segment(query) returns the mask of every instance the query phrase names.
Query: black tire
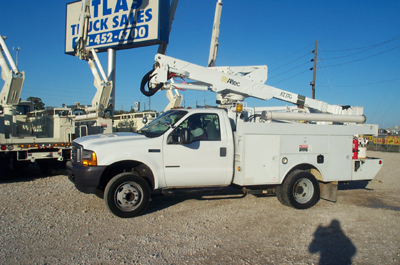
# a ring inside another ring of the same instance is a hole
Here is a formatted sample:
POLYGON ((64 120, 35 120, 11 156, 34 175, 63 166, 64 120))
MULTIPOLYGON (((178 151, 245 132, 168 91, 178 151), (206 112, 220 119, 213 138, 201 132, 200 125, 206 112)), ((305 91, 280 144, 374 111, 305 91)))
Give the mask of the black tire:
POLYGON ((8 178, 11 177, 12 170, 7 159, 0 159, 0 170, 1 174, 0 175, 0 179, 4 178, 8 178))
POLYGON ((104 200, 107 207, 113 214, 121 218, 131 218, 139 215, 144 212, 147 207, 150 200, 150 190, 149 186, 145 180, 136 173, 127 172, 116 175, 113 179, 110 180, 105 189, 104 194, 104 200))
POLYGON ((278 199, 282 204, 288 206, 293 207, 297 209, 307 209, 312 207, 318 202, 320 198, 320 194, 319 183, 313 175, 307 171, 295 170, 288 175, 285 179, 282 185, 276 187, 275 192, 278 199))
POLYGON ((41 161, 36 163, 38 164, 38 165, 40 169, 42 175, 52 175, 52 161, 41 161))

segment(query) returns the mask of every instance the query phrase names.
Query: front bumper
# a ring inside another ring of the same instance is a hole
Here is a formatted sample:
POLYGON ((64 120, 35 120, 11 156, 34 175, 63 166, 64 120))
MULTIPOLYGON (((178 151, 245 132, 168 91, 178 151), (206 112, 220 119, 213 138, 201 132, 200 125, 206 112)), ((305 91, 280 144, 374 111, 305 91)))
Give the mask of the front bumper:
POLYGON ((74 183, 76 188, 80 191, 84 193, 95 193, 99 185, 102 174, 106 167, 104 166, 91 166, 75 165, 69 160, 66 165, 68 174, 68 178, 74 183))

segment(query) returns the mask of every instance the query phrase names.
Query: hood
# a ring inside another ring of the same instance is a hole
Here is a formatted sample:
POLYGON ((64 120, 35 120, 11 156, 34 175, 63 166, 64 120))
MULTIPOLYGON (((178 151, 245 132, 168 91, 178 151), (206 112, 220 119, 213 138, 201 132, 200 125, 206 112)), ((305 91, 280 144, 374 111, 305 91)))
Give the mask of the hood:
POLYGON ((107 144, 113 144, 122 143, 126 141, 130 141, 129 142, 141 139, 147 139, 147 137, 143 135, 136 133, 127 132, 123 133, 99 134, 86 136, 75 139, 74 142, 79 144, 83 146, 87 149, 91 149, 92 146, 96 146, 98 147, 107 144))

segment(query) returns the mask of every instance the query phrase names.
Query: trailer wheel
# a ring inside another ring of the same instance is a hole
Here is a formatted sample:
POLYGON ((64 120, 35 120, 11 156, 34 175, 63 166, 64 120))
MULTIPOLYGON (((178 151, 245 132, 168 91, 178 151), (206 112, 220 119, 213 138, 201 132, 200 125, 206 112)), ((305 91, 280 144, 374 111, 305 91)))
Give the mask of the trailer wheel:
POLYGON ((115 215, 121 218, 131 218, 139 215, 144 212, 147 207, 150 200, 150 189, 146 181, 136 173, 127 172, 116 175, 114 178, 110 180, 105 189, 104 193, 104 197, 105 203, 108 209, 115 215))
POLYGON ((278 199, 282 204, 288 206, 293 207, 297 209, 307 209, 312 207, 319 201, 320 195, 319 183, 313 175, 307 171, 295 170, 288 175, 284 181, 282 185, 278 186, 275 191, 278 199))
POLYGON ((52 165, 51 161, 41 161, 36 163, 38 164, 38 165, 40 169, 42 175, 52 175, 52 165))
POLYGON ((0 159, 0 170, 1 174, 0 175, 0 179, 5 178, 7 178, 11 176, 11 169, 9 165, 9 163, 7 159, 0 159))

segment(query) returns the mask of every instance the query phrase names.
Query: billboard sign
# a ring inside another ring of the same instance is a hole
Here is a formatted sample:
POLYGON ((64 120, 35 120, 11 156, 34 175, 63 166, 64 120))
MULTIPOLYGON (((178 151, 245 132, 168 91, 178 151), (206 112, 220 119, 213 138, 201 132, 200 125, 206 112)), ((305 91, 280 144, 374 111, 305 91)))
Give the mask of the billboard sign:
MULTIPOLYGON (((132 48, 152 45, 164 43, 168 44, 169 34, 169 0, 91 0, 90 16, 88 34, 88 42, 87 47, 96 49, 100 52, 105 51, 109 48, 120 49, 132 48)), ((74 46, 78 38, 79 26, 82 2, 79 1, 67 4, 66 25, 65 53, 70 54, 74 54, 74 46)))

